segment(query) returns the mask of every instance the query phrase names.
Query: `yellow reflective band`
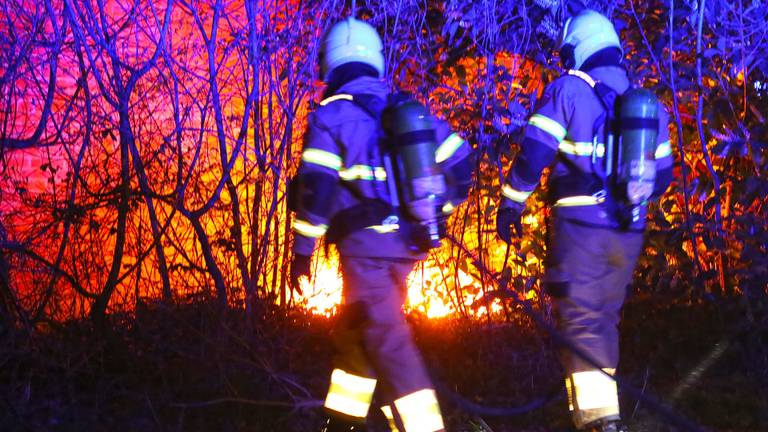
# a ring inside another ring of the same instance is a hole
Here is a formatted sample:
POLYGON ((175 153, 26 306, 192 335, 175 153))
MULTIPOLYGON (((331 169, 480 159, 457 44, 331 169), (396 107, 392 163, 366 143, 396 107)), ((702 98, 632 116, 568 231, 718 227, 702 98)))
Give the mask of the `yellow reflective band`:
POLYGON ((569 75, 578 77, 587 82, 591 87, 595 87, 596 83, 594 79, 591 76, 584 72, 579 70, 568 70, 569 75))
POLYGON ((353 96, 349 94, 338 94, 329 97, 323 100, 319 103, 322 107, 332 102, 339 100, 347 100, 351 101, 353 100, 353 96))
POLYGON ((560 123, 541 114, 534 114, 529 120, 528 124, 536 127, 553 136, 559 143, 566 136, 567 130, 560 123))
POLYGON ((383 225, 377 225, 366 227, 366 229, 370 229, 375 231, 380 234, 392 233, 393 232, 397 231, 399 228, 399 224, 387 224, 383 225))
POLYGON ((442 213, 444 214, 448 214, 452 213, 455 209, 455 207, 452 202, 449 201, 445 203, 442 208, 442 213))
POLYGON ((532 191, 527 192, 523 191, 519 191, 506 184, 502 186, 502 195, 507 198, 511 200, 516 202, 521 203, 525 202, 528 198, 531 195, 532 191))
POLYGON ((571 377, 566 377, 565 381, 566 387, 568 404, 570 413, 571 412, 573 412, 575 408, 574 403, 573 386, 572 382, 571 377))
POLYGON ((559 199, 554 205, 556 207, 567 207, 580 206, 597 205, 602 203, 605 199, 602 197, 598 197, 587 195, 583 196, 573 196, 559 199))
MULTIPOLYGON (((593 152, 593 143, 589 142, 576 142, 568 140, 564 140, 559 144, 558 149, 563 153, 581 156, 591 156, 593 152)), ((603 157, 605 152, 605 145, 598 142, 596 152, 598 157, 603 157)))
POLYGON ((465 141, 457 133, 453 133, 445 139, 438 147, 435 154, 435 159, 436 163, 440 163, 446 160, 452 156, 461 146, 465 141))
POLYGON ((302 156, 302 161, 322 166, 338 172, 342 167, 342 161, 341 157, 333 153, 327 151, 310 148, 304 150, 302 156))
POLYGON ((429 389, 425 389, 410 394, 394 401, 395 406, 399 414, 406 432, 436 432, 444 429, 444 426, 437 399, 434 390, 429 389))
MULTIPOLYGON (((608 409, 614 414, 619 414, 619 407, 616 381, 611 377, 598 370, 579 372, 572 374, 573 386, 573 390, 575 394, 575 405, 578 410, 602 409, 608 409)), ((604 411, 602 414, 607 415, 604 411)))
POLYGON ((672 149, 670 141, 668 140, 658 145, 658 146, 655 152, 655 159, 660 159, 668 156, 672 154, 672 149))
POLYGON ((385 417, 388 421, 389 429, 390 427, 391 432, 399 432, 399 430, 396 425, 394 415, 390 406, 389 405, 385 405, 380 408, 383 413, 384 413, 385 417))
POLYGON ((363 165, 356 165, 339 171, 339 176, 344 180, 349 181, 361 179, 364 180, 372 180, 385 181, 387 178, 386 170, 382 167, 374 167, 363 165))
POLYGON ((324 224, 318 225, 313 225, 308 222, 298 219, 296 219, 293 224, 293 231, 306 237, 317 238, 323 236, 327 230, 328 226, 324 224))
POLYGON ((347 373, 340 369, 334 369, 331 376, 331 384, 324 405, 327 408, 340 413, 359 418, 365 418, 370 406, 376 384, 376 380, 347 373))

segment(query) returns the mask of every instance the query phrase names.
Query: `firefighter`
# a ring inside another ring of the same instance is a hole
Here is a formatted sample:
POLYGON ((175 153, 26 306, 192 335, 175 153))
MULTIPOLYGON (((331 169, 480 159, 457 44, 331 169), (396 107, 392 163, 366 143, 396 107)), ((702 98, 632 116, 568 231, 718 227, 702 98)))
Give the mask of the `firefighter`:
MULTIPOLYGON (((343 300, 332 337, 338 355, 334 357, 329 389, 324 404, 328 419, 325 431, 362 431, 377 386, 377 399, 393 430, 429 432, 445 430, 435 391, 413 340, 402 311, 406 295, 406 278, 418 260, 425 258, 425 251, 413 234, 416 230, 393 210, 392 172, 386 165, 379 145, 383 132, 380 117, 390 94, 383 79, 385 69, 381 39, 373 26, 352 17, 333 24, 323 36, 319 55, 321 78, 327 86, 323 100, 311 115, 295 184, 294 255, 291 268, 291 286, 297 289, 300 276, 309 276, 309 262, 318 238, 323 237, 338 248, 343 279, 343 300)), ((410 135, 435 140, 427 161, 439 165, 447 185, 447 197, 440 210, 446 217, 466 195, 470 186, 473 164, 472 147, 443 122, 431 117, 434 128, 410 135)))
MULTIPOLYGON (((607 113, 594 87, 601 82, 621 96, 631 86, 621 62, 623 53, 617 32, 606 17, 592 10, 584 10, 566 21, 561 38, 560 59, 568 72, 546 86, 537 106, 525 128, 520 150, 502 184, 502 201, 497 216, 497 234, 509 245, 513 235, 521 235, 521 217, 527 199, 538 185, 543 168, 550 167, 547 189, 547 201, 551 208, 544 287, 552 298, 557 312, 559 330, 577 349, 587 355, 588 360, 564 349, 561 358, 565 371, 570 410, 577 429, 591 431, 622 431, 616 383, 612 378, 619 360, 618 329, 619 314, 641 250, 647 205, 643 202, 629 206, 621 203, 614 190, 606 190, 605 171, 608 150, 604 139, 606 126, 597 121, 607 113)), ((655 168, 655 176, 647 187, 650 200, 663 194, 672 179, 672 156, 667 127, 668 117, 654 96, 653 106, 644 107, 657 114, 658 121, 644 122, 653 140, 650 152, 655 168)))

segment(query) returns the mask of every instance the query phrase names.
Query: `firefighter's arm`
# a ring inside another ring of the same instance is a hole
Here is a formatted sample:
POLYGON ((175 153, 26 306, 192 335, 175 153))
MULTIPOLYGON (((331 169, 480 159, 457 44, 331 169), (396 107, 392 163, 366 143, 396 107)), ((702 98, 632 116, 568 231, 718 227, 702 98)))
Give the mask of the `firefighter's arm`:
POLYGON ((435 152, 435 161, 439 164, 446 179, 447 192, 447 202, 443 210, 446 215, 452 213, 456 206, 466 200, 472 183, 472 177, 475 164, 474 148, 457 133, 451 130, 448 124, 438 119, 435 133, 438 145, 435 152))
POLYGON ((669 117, 662 104, 660 108, 659 124, 660 124, 655 153, 656 167, 656 176, 654 186, 654 190, 651 196, 652 199, 657 198, 664 194, 671 182, 673 177, 673 159, 672 148, 668 129, 669 117))
POLYGON ((308 256, 312 255, 317 239, 325 234, 328 228, 330 207, 339 179, 339 170, 343 167, 342 156, 339 149, 328 130, 318 123, 316 118, 313 114, 309 119, 309 125, 297 175, 294 181, 298 182, 295 187, 294 209, 296 213, 292 228, 294 233, 294 253, 308 256))
POLYGON ((543 170, 553 162, 557 154, 558 146, 565 137, 567 132, 568 119, 571 118, 572 104, 570 97, 563 91, 561 79, 549 85, 545 90, 540 103, 525 128, 520 150, 515 159, 502 187, 502 208, 514 208, 521 211, 525 206, 525 202, 538 185, 543 170))

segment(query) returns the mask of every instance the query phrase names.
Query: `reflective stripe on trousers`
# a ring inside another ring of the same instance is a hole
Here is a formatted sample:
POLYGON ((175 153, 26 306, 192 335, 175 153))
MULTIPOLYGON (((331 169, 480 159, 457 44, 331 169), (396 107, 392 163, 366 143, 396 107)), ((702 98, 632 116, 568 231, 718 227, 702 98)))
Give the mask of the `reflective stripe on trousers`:
POLYGON ((576 388, 574 400, 574 423, 589 422, 605 416, 618 415, 618 405, 615 401, 615 382, 596 369, 616 369, 619 359, 619 343, 618 326, 621 308, 625 298, 627 285, 631 282, 633 270, 642 249, 643 235, 639 233, 584 226, 555 216, 552 221, 545 279, 546 288, 552 293, 560 332, 578 349, 598 364, 594 364, 565 349, 561 351, 561 359, 572 388, 576 388))
POLYGON ((444 426, 443 421, 435 391, 431 389, 423 389, 400 398, 394 402, 397 411, 402 421, 405 432, 436 432, 444 430, 444 426))
POLYGON ((576 372, 565 378, 568 397, 569 408, 572 414, 575 425, 579 428, 600 419, 619 419, 619 403, 616 383, 612 376, 616 370, 607 368, 607 369, 576 372))
MULTIPOLYGON (((332 336, 338 353, 333 359, 335 368, 360 377, 376 377, 384 400, 391 403, 399 432, 430 432, 443 430, 442 419, 434 391, 420 355, 414 343, 402 310, 406 295, 406 279, 415 264, 413 260, 341 256, 340 260, 344 283, 343 290, 344 304, 332 336)), ((364 400, 356 396, 353 403, 345 406, 354 406, 353 410, 359 418, 362 412, 364 400)), ((358 390, 368 388, 361 385, 358 390)), ((367 413, 370 400, 365 407, 367 413)))
POLYGON ((392 408, 388 405, 386 405, 381 407, 381 411, 382 411, 386 418, 391 432, 399 432, 394 415, 392 408))
POLYGON ((384 414, 391 432, 406 432, 410 431, 421 432, 435 432, 444 430, 444 426, 435 392, 430 389, 425 389, 403 397, 393 402, 398 408, 394 411, 390 405, 381 406, 381 410, 384 414), (394 414, 398 414, 398 419, 394 414), (402 427, 397 427, 399 423, 402 427))
POLYGON ((353 417, 360 419, 364 419, 368 412, 376 385, 376 380, 371 378, 360 376, 346 372, 340 369, 334 369, 331 376, 331 381, 324 405, 328 409, 353 417))

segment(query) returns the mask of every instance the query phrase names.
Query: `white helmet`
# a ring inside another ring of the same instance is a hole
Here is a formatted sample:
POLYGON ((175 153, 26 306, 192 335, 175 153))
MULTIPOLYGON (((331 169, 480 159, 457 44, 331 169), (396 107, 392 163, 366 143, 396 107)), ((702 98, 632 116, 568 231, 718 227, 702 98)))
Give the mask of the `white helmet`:
POLYGON ((323 36, 320 54, 321 77, 326 83, 332 70, 344 64, 352 62, 360 62, 370 65, 377 70, 380 78, 384 73, 384 58, 382 53, 383 45, 378 33, 372 26, 365 22, 350 17, 333 25, 323 36))
POLYGON ((607 47, 616 47, 623 53, 618 35, 609 19, 603 15, 593 10, 586 9, 567 20, 563 28, 560 46, 561 61, 566 68, 573 69, 579 69, 590 56, 607 47))

